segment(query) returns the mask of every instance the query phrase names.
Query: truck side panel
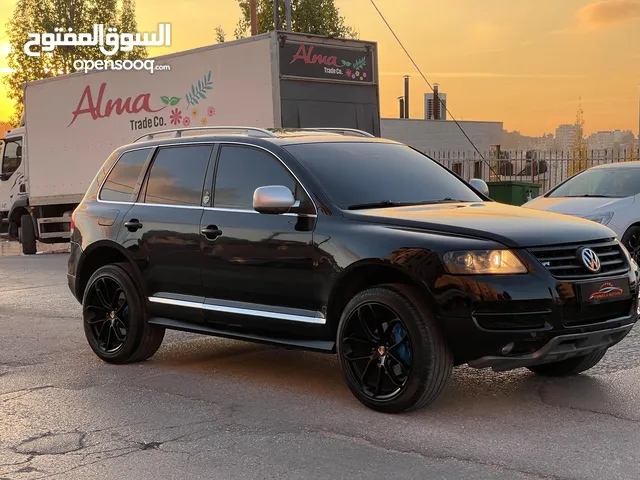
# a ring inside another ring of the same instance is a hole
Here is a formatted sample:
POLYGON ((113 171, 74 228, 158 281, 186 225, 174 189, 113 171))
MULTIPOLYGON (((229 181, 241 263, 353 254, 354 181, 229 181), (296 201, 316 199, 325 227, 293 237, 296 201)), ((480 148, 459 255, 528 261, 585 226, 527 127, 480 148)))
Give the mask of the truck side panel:
POLYGON ((29 157, 30 203, 34 205, 79 202, 99 167, 115 148, 149 132, 174 128, 219 125, 240 125, 262 127, 274 126, 273 83, 269 36, 260 36, 253 39, 223 44, 156 58, 156 65, 170 65, 170 71, 98 71, 87 74, 81 73, 30 83, 26 89, 26 126, 29 157))

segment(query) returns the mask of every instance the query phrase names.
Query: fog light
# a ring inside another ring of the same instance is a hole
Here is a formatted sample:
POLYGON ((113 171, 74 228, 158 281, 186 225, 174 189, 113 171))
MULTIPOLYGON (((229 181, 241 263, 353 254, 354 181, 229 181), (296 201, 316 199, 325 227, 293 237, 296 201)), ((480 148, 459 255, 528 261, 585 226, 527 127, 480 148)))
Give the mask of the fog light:
POLYGON ((515 346, 513 342, 511 342, 503 347, 501 351, 501 352, 503 355, 507 355, 513 350, 514 346, 515 346))

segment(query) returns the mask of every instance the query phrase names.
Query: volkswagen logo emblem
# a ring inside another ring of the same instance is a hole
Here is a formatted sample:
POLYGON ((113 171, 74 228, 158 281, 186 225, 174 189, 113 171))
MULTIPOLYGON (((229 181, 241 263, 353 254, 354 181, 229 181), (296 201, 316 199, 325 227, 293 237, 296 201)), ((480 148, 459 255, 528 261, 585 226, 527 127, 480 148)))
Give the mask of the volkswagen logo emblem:
POLYGON ((588 248, 583 248, 580 254, 581 259, 586 268, 592 272, 596 273, 600 270, 601 266, 600 260, 596 253, 592 250, 588 248))

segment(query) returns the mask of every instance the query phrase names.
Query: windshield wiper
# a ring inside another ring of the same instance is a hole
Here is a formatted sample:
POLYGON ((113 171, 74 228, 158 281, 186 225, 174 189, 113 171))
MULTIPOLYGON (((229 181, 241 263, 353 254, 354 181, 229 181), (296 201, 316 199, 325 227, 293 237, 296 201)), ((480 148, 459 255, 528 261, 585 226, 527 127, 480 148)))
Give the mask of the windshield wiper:
POLYGON ((581 195, 572 195, 566 196, 569 198, 612 198, 612 196, 610 195, 589 194, 588 194, 585 194, 581 195))
POLYGON ((432 200, 409 202, 396 202, 388 200, 384 200, 377 202, 373 202, 358 204, 349 205, 347 208, 350 210, 364 209, 385 208, 409 206, 423 205, 445 203, 451 203, 468 202, 447 197, 439 200, 432 200))
POLYGON ((357 204, 353 204, 346 207, 350 210, 364 209, 375 208, 386 208, 397 207, 402 206, 413 205, 413 203, 399 202, 395 202, 388 200, 382 200, 382 201, 357 204))

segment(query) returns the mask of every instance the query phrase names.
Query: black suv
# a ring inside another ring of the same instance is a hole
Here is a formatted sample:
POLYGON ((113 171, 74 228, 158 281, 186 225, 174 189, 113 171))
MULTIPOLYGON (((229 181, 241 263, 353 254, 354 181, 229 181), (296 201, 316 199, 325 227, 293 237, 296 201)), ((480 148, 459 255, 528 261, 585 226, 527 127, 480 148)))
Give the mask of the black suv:
POLYGON ((72 246, 68 269, 69 287, 83 307, 84 328, 90 347, 104 362, 123 363, 146 360, 159 349, 166 328, 338 354, 345 382, 359 401, 378 411, 398 412, 427 405, 441 394, 455 364, 506 370, 525 367, 540 375, 559 376, 581 373, 599 363, 609 347, 624 339, 638 318, 638 267, 608 228, 591 221, 496 203, 435 161, 406 145, 383 139, 324 132, 246 129, 241 132, 175 130, 170 139, 156 133, 114 151, 96 176, 72 218, 72 246))

